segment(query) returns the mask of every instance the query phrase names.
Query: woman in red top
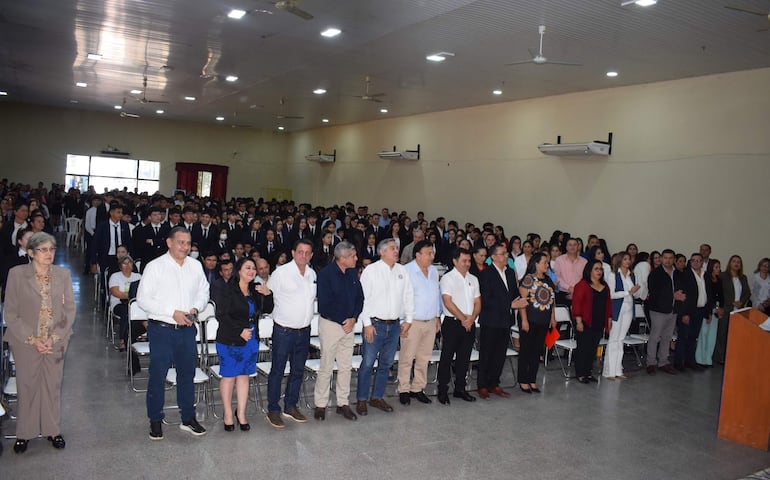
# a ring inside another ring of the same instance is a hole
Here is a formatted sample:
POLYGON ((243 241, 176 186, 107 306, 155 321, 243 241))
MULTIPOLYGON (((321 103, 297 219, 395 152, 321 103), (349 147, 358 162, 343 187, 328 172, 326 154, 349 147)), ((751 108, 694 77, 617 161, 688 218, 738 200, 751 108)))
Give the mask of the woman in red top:
POLYGON ((604 279, 604 272, 602 262, 598 260, 589 260, 584 269, 582 280, 575 285, 573 294, 572 307, 572 315, 575 322, 577 347, 574 359, 576 376, 581 383, 597 382, 591 371, 598 345, 605 331, 610 329, 612 310, 609 288, 604 279))

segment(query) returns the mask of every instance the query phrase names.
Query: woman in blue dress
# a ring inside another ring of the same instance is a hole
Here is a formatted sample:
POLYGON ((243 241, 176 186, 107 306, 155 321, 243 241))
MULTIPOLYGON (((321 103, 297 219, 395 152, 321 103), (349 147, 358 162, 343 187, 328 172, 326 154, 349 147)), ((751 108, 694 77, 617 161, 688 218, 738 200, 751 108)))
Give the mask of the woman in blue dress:
POLYGON ((237 263, 232 276, 223 292, 217 307, 217 318, 219 322, 216 338, 221 377, 220 392, 223 405, 224 430, 230 432, 234 430, 236 417, 241 431, 249 430, 250 426, 246 419, 246 412, 249 384, 249 375, 255 374, 259 346, 257 322, 262 313, 271 313, 273 308, 272 292, 264 285, 253 283, 257 273, 255 261, 250 258, 242 258, 237 263), (234 385, 236 390, 237 407, 236 416, 233 415, 232 404, 232 394, 234 385))

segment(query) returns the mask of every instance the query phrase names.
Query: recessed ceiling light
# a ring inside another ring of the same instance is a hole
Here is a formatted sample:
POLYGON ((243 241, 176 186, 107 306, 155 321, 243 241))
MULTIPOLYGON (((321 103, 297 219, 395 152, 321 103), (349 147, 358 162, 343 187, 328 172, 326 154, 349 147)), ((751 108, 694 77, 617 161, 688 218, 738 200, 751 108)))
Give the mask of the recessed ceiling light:
POLYGON ((322 88, 318 88, 314 90, 313 91, 314 94, 321 95, 326 93, 326 90, 322 88))
POLYGON ((186 96, 183 98, 187 101, 195 101, 196 99, 196 97, 192 96, 186 96))
POLYGON ((335 37, 341 33, 340 29, 333 27, 331 27, 321 32, 322 37, 323 36, 329 38, 335 37))
POLYGON ((635 2, 637 6, 645 7, 655 5, 657 2, 657 0, 636 0, 635 2))
POLYGON ((9 94, 5 91, 0 91, 0 96, 6 96, 9 94))
POLYGON ((276 128, 280 131, 286 130, 285 129, 285 127, 283 126, 279 126, 276 128))
POLYGON ((322 121, 324 123, 329 123, 329 119, 325 118, 323 118, 322 121))
POLYGON ((114 109, 118 110, 122 110, 122 106, 120 105, 116 105, 115 104, 114 109))
POLYGON ((69 102, 73 104, 77 104, 80 102, 77 100, 73 99, 72 98, 69 102))
POLYGON ((217 116, 215 119, 218 121, 224 121, 225 117, 223 116, 217 116))
POLYGON ((234 82, 238 80, 238 76, 233 75, 229 75, 224 79, 229 82, 234 82))
POLYGON ((426 56, 426 59, 430 61, 437 62, 443 62, 447 57, 451 57, 455 56, 454 53, 448 52, 437 52, 426 56))
POLYGON ((234 19, 241 19, 247 13, 245 10, 237 9, 232 9, 227 15, 229 18, 234 19))
POLYGON ((157 109, 159 110, 156 110, 156 114, 157 114, 161 115, 165 113, 165 111, 161 109, 157 109))
POLYGON ((137 95, 142 93, 142 90, 134 89, 129 91, 131 92, 129 93, 136 95, 137 95))
POLYGON ((493 95, 502 95, 503 91, 499 89, 496 89, 492 91, 493 95))
POLYGON ((380 111, 380 113, 388 113, 388 109, 386 108, 382 108, 378 111, 380 111))
POLYGON ((606 74, 607 77, 616 77, 618 76, 618 72, 616 71, 608 71, 606 74))
POLYGON ((102 59, 102 55, 97 53, 89 53, 88 52, 87 57, 89 60, 100 60, 102 59))
POLYGON ((86 88, 88 86, 87 83, 83 82, 78 82, 77 81, 76 86, 82 88, 86 88))

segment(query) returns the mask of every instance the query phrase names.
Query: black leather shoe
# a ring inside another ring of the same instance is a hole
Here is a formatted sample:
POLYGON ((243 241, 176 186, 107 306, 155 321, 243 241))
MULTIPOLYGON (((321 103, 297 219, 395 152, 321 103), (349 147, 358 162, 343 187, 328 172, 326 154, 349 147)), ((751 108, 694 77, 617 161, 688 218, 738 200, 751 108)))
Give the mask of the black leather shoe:
POLYGON ((47 440, 52 443, 52 446, 57 449, 64 449, 66 445, 65 441, 61 435, 58 435, 54 437, 50 436, 47 437, 47 440))
POLYGON ((399 400, 402 405, 409 405, 410 403, 410 397, 411 399, 410 393, 406 392, 403 392, 399 393, 399 400))
POLYGON ((416 399, 420 402, 425 404, 429 404, 433 402, 432 401, 423 391, 418 391, 420 392, 411 392, 410 395, 411 397, 416 399))
POLYGON ((453 395, 453 397, 462 399, 463 400, 469 402, 475 402, 477 398, 471 395, 466 391, 455 391, 453 395))
POLYGON ((29 440, 16 440, 15 444, 14 445, 14 452, 18 454, 24 453, 27 449, 29 440))
POLYGON ((447 393, 439 393, 438 396, 438 401, 443 405, 450 405, 450 400, 447 393))

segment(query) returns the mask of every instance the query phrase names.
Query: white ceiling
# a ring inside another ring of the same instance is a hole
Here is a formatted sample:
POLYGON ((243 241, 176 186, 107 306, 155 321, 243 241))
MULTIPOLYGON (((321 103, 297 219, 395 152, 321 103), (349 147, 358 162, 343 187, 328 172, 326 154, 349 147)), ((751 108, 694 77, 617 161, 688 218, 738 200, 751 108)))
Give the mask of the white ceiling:
POLYGON ((400 116, 504 101, 770 66, 770 37, 768 17, 726 9, 727 4, 770 13, 770 0, 660 0, 654 7, 621 6, 621 0, 297 0, 297 5, 315 16, 307 21, 264 0, 0 0, 0 92, 0 103, 10 101, 112 112, 125 101, 124 111, 152 117, 160 107, 167 118, 213 123, 218 115, 226 117, 224 123, 274 130, 281 124, 289 131, 320 127, 324 117, 333 125, 381 118, 380 107, 389 108, 388 116, 400 116), (582 62, 580 67, 552 65, 504 65, 529 58, 528 49, 538 47, 538 25, 547 25, 543 51, 548 58, 582 62), (382 104, 361 100, 366 75, 371 75, 371 93, 385 93, 382 104), (142 104, 128 91, 142 88, 143 75, 147 75, 146 99, 170 102, 166 104, 142 104), (440 64, 427 61, 424 56, 441 51, 456 54, 440 64), (232 7, 251 11, 242 20, 231 20, 226 15, 232 7), (318 33, 329 26, 341 28, 342 34, 329 40, 318 33), (300 115, 304 119, 275 119, 276 115, 300 115), (311 93, 318 86, 328 90, 322 97, 311 93), (86 59, 90 52, 103 54, 102 60, 86 59), (618 78, 606 78, 605 71, 618 70, 618 78), (232 73, 240 78, 233 84, 223 79, 232 73), (495 87, 504 90, 500 97, 490 94, 495 87), (88 88, 76 88, 75 82, 88 82, 88 88), (197 97, 194 102, 184 101, 184 95, 197 97))

